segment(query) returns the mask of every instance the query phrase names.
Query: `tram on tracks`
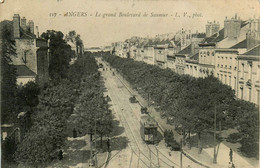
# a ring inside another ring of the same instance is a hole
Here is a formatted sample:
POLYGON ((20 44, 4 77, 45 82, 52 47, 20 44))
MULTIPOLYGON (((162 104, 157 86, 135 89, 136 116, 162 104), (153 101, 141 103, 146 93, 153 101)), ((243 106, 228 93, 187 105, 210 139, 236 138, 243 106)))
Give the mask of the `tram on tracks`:
POLYGON ((141 117, 140 122, 141 128, 140 126, 140 131, 141 137, 145 143, 153 144, 158 143, 158 125, 156 121, 151 117, 149 116, 151 115, 146 114, 142 114, 141 117))

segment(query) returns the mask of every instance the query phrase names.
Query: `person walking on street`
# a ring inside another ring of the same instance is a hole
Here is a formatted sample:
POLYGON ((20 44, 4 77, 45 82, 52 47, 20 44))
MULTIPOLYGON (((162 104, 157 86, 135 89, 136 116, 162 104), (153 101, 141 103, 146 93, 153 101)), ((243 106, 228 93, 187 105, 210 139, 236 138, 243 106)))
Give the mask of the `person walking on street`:
POLYGON ((233 152, 231 148, 230 149, 229 155, 230 159, 230 162, 233 163, 233 152))
POLYGON ((108 138, 107 141, 107 147, 109 153, 110 151, 110 138, 108 138))

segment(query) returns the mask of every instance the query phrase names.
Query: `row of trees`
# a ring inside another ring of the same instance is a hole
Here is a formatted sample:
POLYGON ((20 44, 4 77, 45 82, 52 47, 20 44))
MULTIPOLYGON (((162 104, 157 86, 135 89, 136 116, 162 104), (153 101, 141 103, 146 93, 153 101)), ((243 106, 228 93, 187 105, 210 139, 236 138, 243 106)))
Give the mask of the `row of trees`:
POLYGON ((214 113, 217 112, 217 122, 221 121, 222 128, 237 128, 241 135, 242 151, 247 152, 255 156, 258 154, 258 111, 256 106, 252 103, 236 99, 234 92, 230 87, 221 83, 218 79, 211 76, 204 78, 196 78, 186 75, 180 75, 173 72, 169 69, 162 69, 156 66, 146 64, 142 62, 137 62, 131 59, 126 59, 108 54, 102 57, 125 76, 124 77, 132 84, 132 86, 136 89, 145 97, 147 98, 148 92, 157 106, 160 106, 160 110, 165 111, 168 116, 173 116, 175 121, 175 125, 179 126, 181 125, 184 132, 192 133, 196 133, 199 138, 198 144, 200 145, 200 136, 203 131, 212 131, 214 127, 214 113))
POLYGON ((101 135, 101 137, 108 134, 112 128, 112 117, 111 113, 108 109, 108 105, 103 96, 102 84, 100 80, 100 75, 98 72, 96 63, 94 58, 89 56, 88 56, 78 58, 76 62, 68 68, 67 78, 60 80, 59 84, 51 84, 44 90, 43 90, 39 96, 39 102, 32 116, 33 125, 30 130, 26 133, 23 141, 19 144, 15 154, 15 160, 19 163, 25 164, 28 166, 45 166, 57 157, 57 150, 64 145, 67 137, 71 134, 72 130, 71 126, 73 126, 83 134, 87 134, 94 135, 95 117, 96 119, 97 133, 101 135))
POLYGON ((90 54, 86 54, 85 58, 81 59, 78 66, 84 66, 87 70, 84 75, 81 82, 81 87, 82 85, 81 92, 82 93, 79 99, 78 104, 75 110, 73 115, 69 118, 70 123, 76 127, 82 134, 90 134, 92 141, 92 137, 96 132, 101 138, 101 146, 102 144, 102 140, 103 136, 108 136, 112 130, 112 114, 109 108, 108 104, 107 99, 105 99, 103 95, 104 89, 104 84, 101 79, 98 70, 94 57, 90 54))

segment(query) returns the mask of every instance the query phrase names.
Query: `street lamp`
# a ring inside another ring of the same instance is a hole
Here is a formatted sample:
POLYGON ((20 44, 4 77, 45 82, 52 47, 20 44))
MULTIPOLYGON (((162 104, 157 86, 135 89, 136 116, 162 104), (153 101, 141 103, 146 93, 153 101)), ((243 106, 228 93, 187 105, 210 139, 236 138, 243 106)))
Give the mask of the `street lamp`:
POLYGON ((217 159, 216 156, 217 158, 216 153, 216 103, 214 106, 214 150, 213 163, 217 164, 215 163, 217 163, 217 159))

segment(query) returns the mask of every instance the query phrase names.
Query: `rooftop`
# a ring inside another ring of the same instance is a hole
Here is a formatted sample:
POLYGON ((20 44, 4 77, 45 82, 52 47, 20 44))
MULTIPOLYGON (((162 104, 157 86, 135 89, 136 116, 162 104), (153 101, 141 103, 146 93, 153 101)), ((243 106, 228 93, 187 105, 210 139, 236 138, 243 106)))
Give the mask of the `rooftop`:
POLYGON ((231 47, 231 49, 238 49, 243 48, 247 48, 247 41, 245 38, 244 40, 238 43, 231 47))
POLYGON ((252 55, 256 56, 260 56, 260 44, 259 44, 253 48, 249 50, 243 54, 241 55, 248 55, 252 56, 252 55))
MULTIPOLYGON (((5 21, 1 21, 0 24, 0 38, 3 32, 3 28, 5 27, 9 30, 10 30, 12 38, 14 38, 13 31, 13 22, 8 20, 3 20, 5 21)), ((23 39, 33 39, 37 37, 33 34, 29 32, 24 31, 20 26, 20 38, 23 39)))
POLYGON ((189 45, 179 52, 176 54, 181 55, 184 54, 182 55, 188 54, 192 53, 191 52, 191 44, 189 45))
POLYGON ((18 78, 20 76, 34 77, 37 75, 25 65, 14 65, 17 71, 18 78))
POLYGON ((189 58, 192 60, 199 60, 199 53, 197 53, 193 55, 189 58))

